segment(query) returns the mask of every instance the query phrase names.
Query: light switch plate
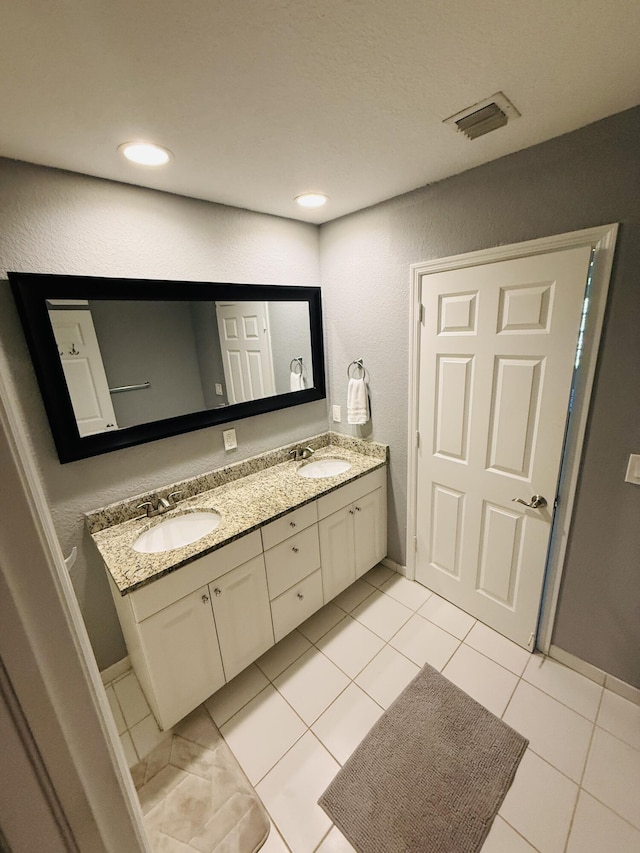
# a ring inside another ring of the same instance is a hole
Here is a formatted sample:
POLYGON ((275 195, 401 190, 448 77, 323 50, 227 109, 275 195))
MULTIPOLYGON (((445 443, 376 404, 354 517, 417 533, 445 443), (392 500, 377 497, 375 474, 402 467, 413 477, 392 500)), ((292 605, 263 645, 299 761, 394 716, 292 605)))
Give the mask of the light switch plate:
POLYGON ((237 443, 236 432, 233 428, 231 429, 223 430, 222 435, 223 435, 224 449, 227 451, 232 450, 237 448, 237 443))
POLYGON ((640 485, 640 454, 630 454, 625 480, 627 482, 640 485))
POLYGON ((215 383, 215 394, 221 396, 223 395, 223 388, 221 383, 215 383))
POLYGON ((341 422, 341 409, 340 405, 333 405, 332 410, 332 420, 337 423, 341 422))

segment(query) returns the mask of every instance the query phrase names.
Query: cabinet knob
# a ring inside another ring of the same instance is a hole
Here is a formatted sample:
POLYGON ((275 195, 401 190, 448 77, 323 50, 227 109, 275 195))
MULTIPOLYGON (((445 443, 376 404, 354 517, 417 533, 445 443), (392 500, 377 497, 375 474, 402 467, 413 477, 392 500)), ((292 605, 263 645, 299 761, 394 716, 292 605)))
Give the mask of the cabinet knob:
POLYGON ((297 553, 299 552, 299 548, 295 546, 293 546, 292 549, 293 553, 297 553))
POLYGON ((304 599, 304 595, 300 592, 297 593, 297 597, 299 600, 303 600, 304 599))
POLYGON ((361 507, 356 505, 355 508, 355 510, 359 512, 361 511, 361 507))
POLYGON ((216 596, 220 596, 222 593, 221 589, 219 588, 214 588, 214 593, 216 596))
POLYGON ((349 514, 353 515, 355 514, 353 509, 349 509, 349 514))
POLYGON ((296 527, 296 523, 292 521, 290 521, 290 527, 294 528, 296 527))
POLYGON ((208 601, 209 603, 209 596, 205 594, 204 593, 201 597, 202 602, 206 604, 208 601))

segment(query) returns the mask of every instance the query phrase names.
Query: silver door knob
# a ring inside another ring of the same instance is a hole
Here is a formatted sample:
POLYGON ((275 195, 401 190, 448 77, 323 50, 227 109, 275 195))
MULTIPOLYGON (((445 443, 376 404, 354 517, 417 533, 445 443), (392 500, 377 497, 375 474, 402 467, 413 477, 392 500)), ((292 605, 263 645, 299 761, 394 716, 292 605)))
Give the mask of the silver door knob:
POLYGON ((528 502, 520 498, 513 498, 512 501, 517 502, 525 506, 536 509, 540 508, 544 508, 547 504, 547 500, 541 495, 533 495, 530 502, 528 502))

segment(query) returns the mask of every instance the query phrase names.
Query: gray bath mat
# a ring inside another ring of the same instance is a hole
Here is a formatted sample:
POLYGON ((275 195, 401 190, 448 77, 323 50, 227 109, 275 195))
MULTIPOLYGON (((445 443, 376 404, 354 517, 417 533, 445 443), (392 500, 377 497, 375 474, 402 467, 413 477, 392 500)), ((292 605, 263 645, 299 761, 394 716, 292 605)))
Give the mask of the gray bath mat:
POLYGON ((528 741, 437 672, 427 664, 375 725, 320 798, 318 802, 359 853, 478 853, 509 788, 528 741))

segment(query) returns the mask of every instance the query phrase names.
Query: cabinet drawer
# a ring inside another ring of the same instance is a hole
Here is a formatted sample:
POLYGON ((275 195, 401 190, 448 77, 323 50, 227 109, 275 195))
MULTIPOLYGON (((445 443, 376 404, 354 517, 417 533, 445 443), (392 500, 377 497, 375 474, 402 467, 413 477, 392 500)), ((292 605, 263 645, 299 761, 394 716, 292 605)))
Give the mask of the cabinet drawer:
POLYGON ((136 621, 140 621, 210 582, 261 553, 262 549, 259 532, 255 531, 217 550, 198 558, 163 577, 149 583, 138 590, 131 592, 129 596, 136 621))
POLYGON ((320 554, 317 525, 315 524, 265 552, 265 558, 269 595, 272 600, 320 567, 320 554))
POLYGON ((319 498, 316 502, 317 506, 318 519, 322 519, 328 516, 363 496, 382 486, 386 481, 386 465, 368 474, 339 488, 332 492, 319 498))
POLYGON ((275 641, 277 642, 304 621, 323 605, 321 571, 318 570, 311 575, 282 594, 271 603, 275 641))
POLYGON ((317 521, 317 514, 316 503, 312 502, 303 506, 264 526, 261 531, 264 549, 269 549, 296 533, 308 527, 317 521))

